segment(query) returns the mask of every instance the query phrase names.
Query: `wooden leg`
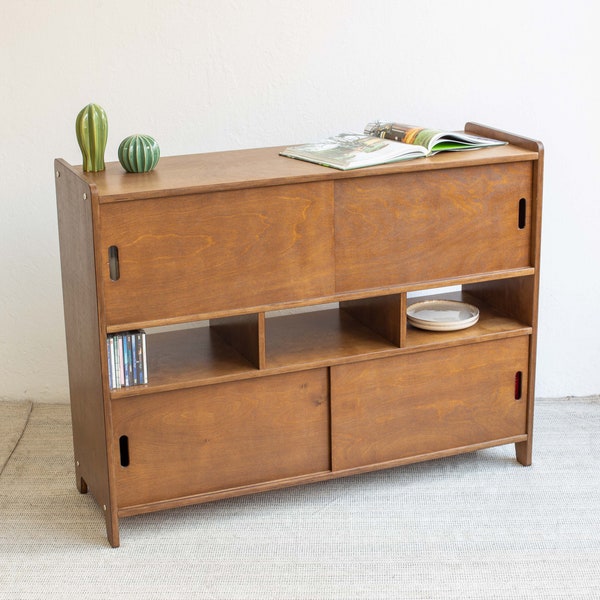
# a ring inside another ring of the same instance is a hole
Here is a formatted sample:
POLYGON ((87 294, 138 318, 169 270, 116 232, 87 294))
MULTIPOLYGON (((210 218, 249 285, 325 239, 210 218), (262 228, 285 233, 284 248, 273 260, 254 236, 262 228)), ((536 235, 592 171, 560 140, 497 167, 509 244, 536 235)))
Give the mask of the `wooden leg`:
MULTIPOLYGON (((114 548, 119 547, 120 543, 119 536, 119 527, 118 516, 115 511, 110 510, 109 506, 100 502, 100 506, 104 513, 106 524, 107 537, 110 544, 114 548)), ((78 473, 76 476, 76 483, 78 491, 82 494, 87 494, 88 490, 87 482, 78 473)))
POLYGON ((118 516, 106 507, 103 507, 105 514, 107 537, 111 547, 116 548, 120 546, 119 531, 119 527, 118 516))
POLYGON ((530 466, 532 463, 532 446, 531 439, 528 439, 527 441, 515 443, 516 458, 519 463, 525 466, 530 466))
POLYGON ((83 478, 83 477, 78 476, 77 478, 76 476, 76 484, 78 491, 82 494, 87 494, 88 490, 88 488, 87 484, 83 478))

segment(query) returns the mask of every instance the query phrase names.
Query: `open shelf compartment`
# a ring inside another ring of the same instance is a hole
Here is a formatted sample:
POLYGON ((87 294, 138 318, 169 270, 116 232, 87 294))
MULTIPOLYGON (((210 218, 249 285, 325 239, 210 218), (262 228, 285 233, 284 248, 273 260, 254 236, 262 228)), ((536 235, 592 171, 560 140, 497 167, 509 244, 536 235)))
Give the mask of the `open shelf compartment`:
POLYGON ((257 370, 256 366, 216 331, 206 323, 196 323, 185 327, 147 329, 147 338, 148 384, 128 387, 111 391, 111 397, 117 398, 221 382, 243 378, 250 376, 257 370))
POLYGON ((407 307, 417 302, 432 300, 451 300, 468 303, 477 307, 480 313, 477 323, 465 329, 453 331, 430 331, 416 328, 405 319, 404 323, 406 330, 406 342, 404 347, 408 349, 429 348, 456 345, 497 338, 501 338, 531 334, 533 328, 524 322, 509 315, 503 310, 493 307, 481 298, 464 289, 408 298, 407 307))
MULTIPOLYGON (((266 318, 266 365, 270 370, 289 367, 302 368, 333 364, 393 352, 399 350, 399 344, 383 334, 383 327, 372 323, 381 321, 381 317, 373 317, 373 322, 369 324, 364 310, 362 319, 357 318, 357 311, 348 305, 352 304, 343 302, 338 305, 327 305, 318 310, 300 311, 266 318)), ((381 298, 372 298, 367 301, 375 306, 381 298)), ((399 315, 399 295, 395 312, 399 315)), ((372 310, 373 315, 378 314, 372 310)))
POLYGON ((112 398, 116 398, 251 378, 274 373, 342 364, 402 353, 530 334, 533 328, 527 321, 528 293, 509 294, 516 289, 527 290, 529 277, 493 283, 502 286, 505 293, 491 293, 488 285, 482 287, 477 284, 442 291, 431 289, 427 294, 410 297, 405 292, 280 311, 262 312, 220 318, 182 326, 147 329, 148 384, 133 386, 111 391, 112 398), (440 299, 458 300, 477 306, 481 314, 476 325, 457 331, 433 332, 419 329, 409 324, 406 315, 407 308, 415 302, 440 299))

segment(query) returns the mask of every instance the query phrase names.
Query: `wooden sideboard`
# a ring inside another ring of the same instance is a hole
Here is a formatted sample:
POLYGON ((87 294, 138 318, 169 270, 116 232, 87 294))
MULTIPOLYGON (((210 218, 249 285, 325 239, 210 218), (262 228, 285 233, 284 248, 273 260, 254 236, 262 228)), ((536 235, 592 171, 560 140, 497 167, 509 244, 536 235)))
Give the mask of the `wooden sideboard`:
POLYGON ((104 172, 88 173, 57 158, 55 168, 76 479, 79 491, 92 493, 104 512, 110 545, 119 546, 119 519, 127 516, 360 473, 514 442, 519 463, 531 464, 541 219, 543 147, 539 142, 468 122, 465 131, 508 141, 507 145, 343 172, 278 156, 279 147, 162 158, 155 172, 127 174, 118 163, 108 163, 104 172), (460 331, 436 332, 415 329, 407 322, 406 307, 424 296, 466 299, 481 310, 478 324, 460 331), (110 388, 107 335, 139 329, 146 331, 148 384, 110 388))

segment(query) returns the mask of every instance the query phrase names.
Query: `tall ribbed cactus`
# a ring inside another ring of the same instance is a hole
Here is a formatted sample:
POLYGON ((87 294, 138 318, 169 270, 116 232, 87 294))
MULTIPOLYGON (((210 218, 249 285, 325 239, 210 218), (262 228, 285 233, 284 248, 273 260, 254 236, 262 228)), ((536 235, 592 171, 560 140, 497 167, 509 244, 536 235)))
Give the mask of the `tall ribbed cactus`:
POLYGON ((76 120, 76 133, 79 146, 83 156, 83 170, 93 172, 105 170, 104 154, 106 146, 108 133, 108 123, 106 114, 103 108, 96 104, 89 104, 80 111, 76 120))

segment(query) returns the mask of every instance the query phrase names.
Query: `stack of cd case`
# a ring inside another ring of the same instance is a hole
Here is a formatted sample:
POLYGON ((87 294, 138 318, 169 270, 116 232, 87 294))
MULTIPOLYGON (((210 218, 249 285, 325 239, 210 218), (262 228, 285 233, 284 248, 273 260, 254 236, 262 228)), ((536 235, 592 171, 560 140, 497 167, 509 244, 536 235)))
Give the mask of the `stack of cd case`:
POLYGON ((136 330, 107 335, 107 347, 109 384, 111 389, 147 384, 148 380, 146 350, 146 334, 144 330, 136 330))

